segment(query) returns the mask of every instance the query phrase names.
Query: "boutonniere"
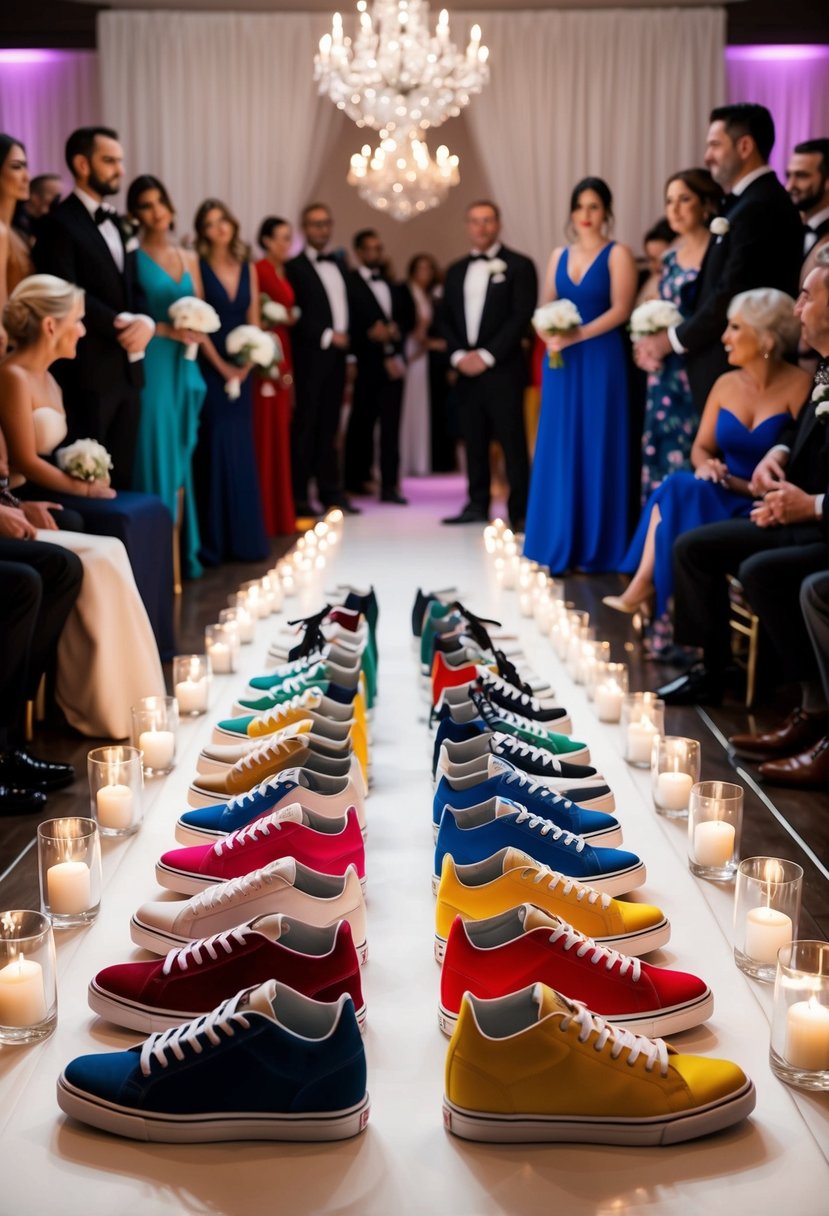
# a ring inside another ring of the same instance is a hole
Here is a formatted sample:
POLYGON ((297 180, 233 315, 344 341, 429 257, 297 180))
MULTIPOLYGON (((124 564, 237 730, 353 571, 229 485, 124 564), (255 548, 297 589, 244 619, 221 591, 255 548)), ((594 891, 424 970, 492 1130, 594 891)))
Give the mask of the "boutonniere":
POLYGON ((816 403, 815 414, 816 419, 825 424, 829 418, 829 384, 820 384, 815 386, 811 396, 811 401, 816 403))
POLYGON ((716 243, 721 243, 723 237, 728 234, 731 225, 726 217, 722 216, 716 216, 711 222, 710 227, 710 231, 717 239, 716 243))
POLYGON ((488 270, 492 283, 499 283, 505 281, 505 273, 507 269, 507 264, 503 259, 497 258, 493 258, 487 265, 488 270))

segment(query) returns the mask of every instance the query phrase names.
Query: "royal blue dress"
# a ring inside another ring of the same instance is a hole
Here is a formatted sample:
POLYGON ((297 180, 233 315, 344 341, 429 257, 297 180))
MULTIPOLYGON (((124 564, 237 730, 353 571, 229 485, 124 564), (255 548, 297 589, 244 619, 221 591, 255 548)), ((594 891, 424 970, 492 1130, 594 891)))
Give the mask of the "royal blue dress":
MULTIPOLYGON (((270 551, 263 522, 252 427, 252 388, 250 374, 242 384, 240 397, 234 401, 227 396, 224 379, 202 356, 201 366, 207 388, 206 396, 200 419, 199 434, 194 460, 195 484, 202 544, 199 557, 207 565, 214 566, 224 561, 256 561, 264 559, 270 551)), ((220 356, 232 362, 225 349, 226 336, 236 327, 246 323, 251 299, 249 266, 243 265, 235 298, 231 299, 208 263, 202 259, 201 268, 205 299, 218 312, 222 328, 210 336, 220 356)))
MULTIPOLYGON (((666 613, 673 588, 672 552, 675 539, 684 532, 703 525, 750 514, 753 499, 737 494, 714 482, 696 479, 692 472, 678 471, 669 476, 651 495, 644 509, 634 536, 620 568, 625 573, 634 573, 640 562, 652 509, 658 504, 661 518, 656 530, 654 581, 656 592, 656 614, 660 617, 666 613)), ((785 425, 792 420, 788 412, 770 416, 751 430, 728 409, 721 407, 716 424, 716 442, 723 461, 734 476, 748 480, 762 457, 774 446, 785 425)))
MULTIPOLYGON (((627 542, 628 458, 629 429, 626 349, 621 329, 616 329, 563 350, 563 368, 551 369, 545 358, 541 396, 541 411, 532 470, 524 548, 525 555, 560 574, 568 570, 596 572, 618 569, 627 542)), ((555 285, 558 298, 572 300, 586 324, 610 308, 609 244, 597 255, 577 285, 568 275, 569 250, 564 250, 556 267, 555 285)))

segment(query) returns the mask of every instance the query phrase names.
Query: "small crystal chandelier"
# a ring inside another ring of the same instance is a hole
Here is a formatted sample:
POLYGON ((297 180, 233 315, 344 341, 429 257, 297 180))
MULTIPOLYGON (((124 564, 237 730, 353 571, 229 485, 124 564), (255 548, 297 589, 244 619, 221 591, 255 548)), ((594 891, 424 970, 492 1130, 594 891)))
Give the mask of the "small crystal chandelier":
POLYGON ((402 223, 439 205, 445 200, 450 188, 459 182, 459 158, 442 145, 438 147, 433 161, 426 144, 410 131, 402 136, 384 138, 375 150, 366 145, 351 157, 351 167, 347 179, 349 184, 355 186, 361 198, 371 206, 402 223))
POLYGON ((429 28, 429 4, 424 0, 374 0, 369 13, 367 0, 358 0, 359 30, 354 40, 344 34, 342 14, 334 13, 331 33, 321 38, 315 61, 315 79, 319 81, 319 90, 361 127, 369 126, 385 134, 434 127, 457 115, 489 81, 488 48, 481 44, 481 28, 474 24, 465 53, 459 50, 450 39, 448 11, 442 9, 433 34, 429 28))

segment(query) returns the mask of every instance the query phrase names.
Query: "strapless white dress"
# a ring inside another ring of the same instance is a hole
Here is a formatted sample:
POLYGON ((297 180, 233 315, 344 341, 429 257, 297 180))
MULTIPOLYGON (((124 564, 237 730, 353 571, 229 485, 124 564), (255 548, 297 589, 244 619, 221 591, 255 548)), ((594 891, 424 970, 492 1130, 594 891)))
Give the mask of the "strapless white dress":
POLYGON ((67 436, 67 425, 65 415, 51 406, 39 406, 32 410, 32 419, 34 428, 36 449, 39 455, 50 455, 67 436))

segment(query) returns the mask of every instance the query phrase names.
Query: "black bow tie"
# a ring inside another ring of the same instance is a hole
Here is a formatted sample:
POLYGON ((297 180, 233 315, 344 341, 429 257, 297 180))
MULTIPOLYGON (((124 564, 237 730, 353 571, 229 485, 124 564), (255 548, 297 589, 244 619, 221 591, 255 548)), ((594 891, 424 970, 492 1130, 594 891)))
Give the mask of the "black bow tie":
POLYGON ((337 263, 337 256, 333 253, 317 253, 316 258, 316 262, 326 262, 337 263))
POLYGON ((470 256, 471 261, 486 261, 488 262, 494 260, 493 256, 489 255, 485 253, 472 253, 470 256))
POLYGON ((383 277, 382 272, 378 271, 372 271, 369 278, 373 281, 382 281, 383 277))
POLYGON ((114 221, 117 213, 111 208, 99 206, 93 214, 94 222, 99 226, 109 220, 114 221))

